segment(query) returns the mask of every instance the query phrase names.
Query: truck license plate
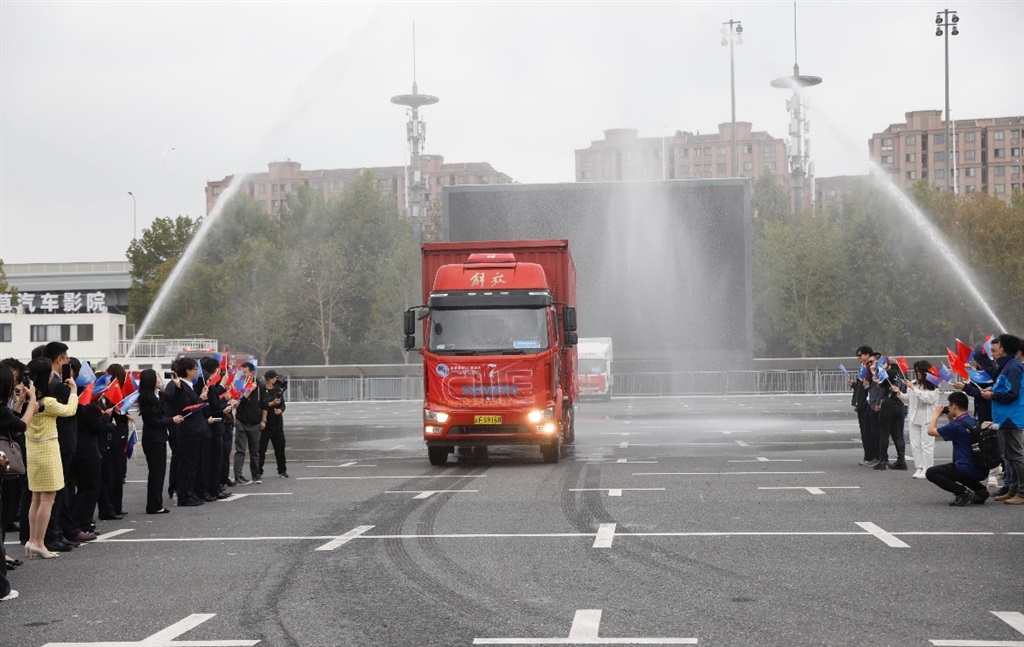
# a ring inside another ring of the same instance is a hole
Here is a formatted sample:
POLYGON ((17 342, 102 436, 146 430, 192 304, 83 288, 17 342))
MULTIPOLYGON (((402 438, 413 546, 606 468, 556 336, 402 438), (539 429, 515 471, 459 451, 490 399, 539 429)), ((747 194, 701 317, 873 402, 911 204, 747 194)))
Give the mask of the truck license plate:
POLYGON ((478 415, 474 417, 474 424, 479 425, 498 425, 502 424, 502 416, 498 415, 478 415))

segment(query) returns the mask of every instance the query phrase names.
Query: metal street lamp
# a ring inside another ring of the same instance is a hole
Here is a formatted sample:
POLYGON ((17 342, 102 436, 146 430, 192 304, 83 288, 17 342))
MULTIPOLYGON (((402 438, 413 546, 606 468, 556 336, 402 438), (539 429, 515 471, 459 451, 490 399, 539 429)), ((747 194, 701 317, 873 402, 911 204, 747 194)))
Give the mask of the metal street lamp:
POLYGON ((935 20, 937 27, 935 36, 944 36, 945 44, 945 118, 946 132, 945 136, 946 148, 946 166, 945 170, 946 190, 950 190, 952 179, 951 175, 952 141, 950 115, 949 84, 949 34, 955 36, 959 34, 957 26, 959 19, 955 11, 946 9, 937 13, 935 20))
POLYGON ((132 191, 128 191, 128 195, 132 197, 133 203, 133 241, 137 240, 137 230, 136 205, 137 207, 136 199, 132 191))
POLYGON ((738 155, 736 121, 735 80, 734 59, 734 42, 741 45, 743 28, 740 21, 731 19, 723 24, 721 46, 729 45, 730 57, 731 106, 732 132, 732 177, 738 177, 738 155))

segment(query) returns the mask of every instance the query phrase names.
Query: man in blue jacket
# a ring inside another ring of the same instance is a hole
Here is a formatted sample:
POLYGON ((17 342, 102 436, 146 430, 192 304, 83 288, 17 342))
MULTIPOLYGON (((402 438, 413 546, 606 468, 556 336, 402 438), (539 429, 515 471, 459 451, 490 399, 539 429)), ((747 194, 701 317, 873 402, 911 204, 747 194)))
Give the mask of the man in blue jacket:
POLYGON ((1024 476, 1024 397, 1022 397, 1022 377, 1024 377, 1024 364, 1018 356, 1021 346, 1021 340, 1012 334, 1002 334, 992 341, 993 357, 998 361, 1005 361, 993 386, 982 391, 982 397, 991 401, 993 423, 999 426, 999 432, 1002 438, 1005 458, 1013 473, 1013 480, 1007 492, 993 498, 1014 505, 1024 504, 1024 490, 1020 487, 1024 476))
POLYGON ((926 479, 943 489, 956 495, 956 499, 948 505, 955 506, 964 506, 971 503, 982 504, 988 498, 989 494, 982 481, 988 477, 988 471, 975 466, 972 460, 971 430, 976 424, 975 419, 968 415, 969 400, 963 392, 955 391, 948 395, 948 406, 938 406, 928 429, 928 435, 953 442, 953 463, 933 466, 926 471, 926 479), (948 419, 949 423, 939 427, 937 422, 944 416, 948 419))

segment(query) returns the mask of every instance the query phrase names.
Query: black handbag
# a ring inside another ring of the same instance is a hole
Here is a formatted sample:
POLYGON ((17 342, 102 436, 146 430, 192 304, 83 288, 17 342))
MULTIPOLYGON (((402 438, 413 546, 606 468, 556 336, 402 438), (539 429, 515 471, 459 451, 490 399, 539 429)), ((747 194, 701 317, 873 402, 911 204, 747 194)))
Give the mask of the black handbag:
POLYGON ((22 450, 18 443, 4 436, 0 436, 0 452, 3 452, 7 457, 9 464, 6 470, 0 469, 0 478, 7 479, 13 479, 22 476, 26 474, 26 468, 22 450))

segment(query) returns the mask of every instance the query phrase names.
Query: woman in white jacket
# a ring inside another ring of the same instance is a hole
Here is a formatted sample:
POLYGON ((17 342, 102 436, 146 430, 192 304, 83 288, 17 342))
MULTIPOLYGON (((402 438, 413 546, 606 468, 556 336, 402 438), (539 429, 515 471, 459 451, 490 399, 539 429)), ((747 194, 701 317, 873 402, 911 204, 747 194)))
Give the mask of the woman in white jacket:
POLYGON ((896 390, 901 400, 909 406, 908 418, 911 450, 916 470, 912 478, 925 480, 925 471, 934 465, 934 438, 926 433, 939 399, 939 394, 936 383, 940 380, 929 373, 932 366, 928 361, 922 360, 913 365, 914 380, 907 382, 907 392, 903 394, 896 390))

